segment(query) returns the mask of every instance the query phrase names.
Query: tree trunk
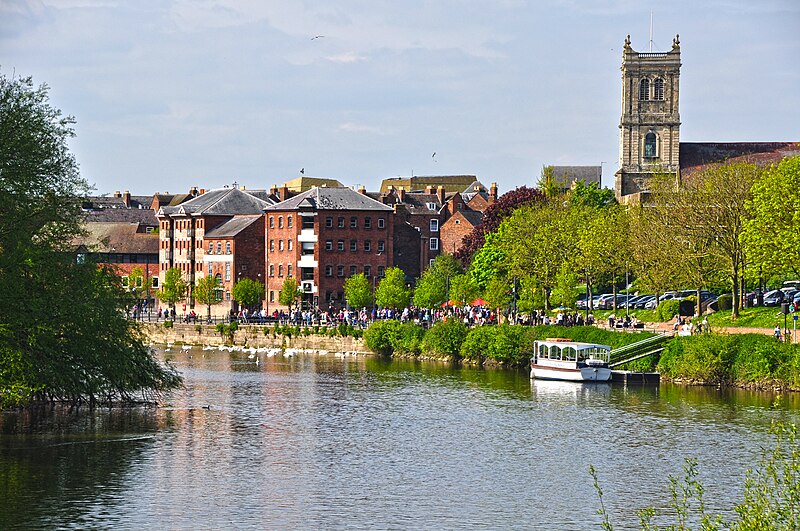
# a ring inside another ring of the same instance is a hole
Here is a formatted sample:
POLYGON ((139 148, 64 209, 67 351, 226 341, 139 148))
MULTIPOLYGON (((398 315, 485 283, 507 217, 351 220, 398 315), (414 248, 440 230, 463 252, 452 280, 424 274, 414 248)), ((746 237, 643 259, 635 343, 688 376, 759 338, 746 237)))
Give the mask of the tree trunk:
POLYGON ((701 300, 701 287, 696 288, 696 295, 695 310, 694 315, 699 317, 702 313, 701 300))
POLYGON ((617 288, 616 281, 615 279, 612 283, 612 292, 613 298, 612 303, 612 307, 614 315, 616 316, 617 312, 617 288))
POLYGON ((738 318, 739 314, 739 304, 740 300, 739 293, 739 277, 738 264, 734 264, 732 274, 732 305, 731 312, 732 319, 738 318))

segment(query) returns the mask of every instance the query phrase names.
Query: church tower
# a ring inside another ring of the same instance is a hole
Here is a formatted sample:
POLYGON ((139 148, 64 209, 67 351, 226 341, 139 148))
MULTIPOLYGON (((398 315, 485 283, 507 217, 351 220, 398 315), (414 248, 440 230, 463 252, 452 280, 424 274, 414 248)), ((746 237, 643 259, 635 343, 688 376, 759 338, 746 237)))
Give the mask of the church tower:
POLYGON ((620 166, 615 178, 615 191, 617 198, 648 191, 648 177, 655 173, 679 173, 679 134, 680 126, 679 103, 680 53, 679 39, 676 35, 670 52, 639 52, 632 50, 629 34, 625 40, 622 67, 622 111, 620 123, 620 166))

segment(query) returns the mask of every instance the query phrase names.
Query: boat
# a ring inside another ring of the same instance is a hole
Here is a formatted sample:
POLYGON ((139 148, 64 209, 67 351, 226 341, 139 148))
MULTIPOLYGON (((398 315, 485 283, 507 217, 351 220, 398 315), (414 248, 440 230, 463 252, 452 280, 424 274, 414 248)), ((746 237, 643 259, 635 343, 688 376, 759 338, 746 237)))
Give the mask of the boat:
POLYGON ((544 340, 538 340, 534 342, 534 356, 531 360, 531 378, 549 380, 607 382, 611 377, 611 370, 609 366, 609 360, 610 346, 600 344, 576 342, 570 339, 556 338, 548 338, 544 340))

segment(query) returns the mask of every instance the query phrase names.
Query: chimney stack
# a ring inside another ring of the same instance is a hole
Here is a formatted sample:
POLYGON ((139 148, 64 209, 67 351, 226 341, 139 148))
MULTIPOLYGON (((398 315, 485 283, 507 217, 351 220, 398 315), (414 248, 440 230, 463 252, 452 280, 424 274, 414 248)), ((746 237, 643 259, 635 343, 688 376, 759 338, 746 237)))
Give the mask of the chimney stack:
POLYGON ((122 199, 126 207, 130 208, 131 204, 131 196, 130 192, 126 190, 122 195, 122 199))
POLYGON ((114 198, 120 198, 121 196, 121 195, 120 191, 115 191, 113 195, 114 198))
POLYGON ((286 201, 289 197, 289 192, 288 188, 285 184, 280 188, 279 193, 279 197, 281 201, 286 201))
POLYGON ((430 195, 434 193, 433 187, 431 185, 427 185, 425 189, 425 193, 430 195))
POLYGON ((194 186, 190 188, 189 193, 190 196, 195 197, 198 195, 198 189, 194 186))
POLYGON ((398 201, 401 203, 403 203, 405 199, 405 191, 403 187, 402 187, 398 189, 398 201))
POLYGON ((205 189, 204 188, 200 188, 199 190, 199 194, 202 195, 205 193, 205 189))
POLYGON ((367 195, 367 193, 366 189, 364 185, 361 185, 358 190, 358 194, 359 193, 363 195, 367 195))
POLYGON ((492 182, 490 188, 489 197, 490 195, 489 202, 491 203, 497 200, 498 198, 498 193, 497 184, 496 182, 492 182))
POLYGON ((445 198, 445 187, 440 185, 437 189, 437 193, 439 200, 439 204, 444 204, 445 198))

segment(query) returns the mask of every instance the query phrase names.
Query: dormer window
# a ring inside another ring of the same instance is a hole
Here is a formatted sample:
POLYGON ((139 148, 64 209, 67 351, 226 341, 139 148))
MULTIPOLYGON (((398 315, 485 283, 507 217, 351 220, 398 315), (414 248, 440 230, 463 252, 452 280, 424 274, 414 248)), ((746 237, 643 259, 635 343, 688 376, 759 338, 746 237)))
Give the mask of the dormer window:
POLYGON ((647 133, 645 137, 644 150, 644 158, 657 158, 657 139, 655 133, 651 131, 647 133))
POLYGON ((650 84, 649 79, 645 79, 640 80, 639 93, 639 101, 649 101, 650 84))
POLYGON ((659 78, 654 81, 654 85, 653 98, 654 100, 663 101, 664 99, 664 80, 659 78))
POLYGON ((436 203, 432 202, 428 202, 427 204, 427 208, 432 211, 433 211, 437 210, 437 206, 436 203))

